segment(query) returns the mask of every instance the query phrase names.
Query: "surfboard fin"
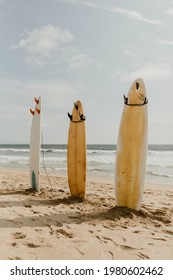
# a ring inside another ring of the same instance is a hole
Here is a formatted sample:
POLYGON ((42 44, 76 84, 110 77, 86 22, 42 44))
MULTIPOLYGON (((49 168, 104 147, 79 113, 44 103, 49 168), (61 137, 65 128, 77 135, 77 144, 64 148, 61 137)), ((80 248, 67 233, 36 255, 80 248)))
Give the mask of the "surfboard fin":
POLYGON ((145 96, 144 104, 147 104, 148 102, 147 96, 146 98, 145 96))
POLYGON ((85 121, 86 119, 84 115, 79 113, 80 119, 81 121, 85 121))
POLYGON ((39 104, 39 100, 35 97, 35 99, 34 99, 37 104, 39 104))
POLYGON ((78 110, 78 106, 74 101, 74 106, 76 110, 78 110))
POLYGON ((68 111, 68 116, 72 122, 72 116, 68 111))
POLYGON ((124 94, 124 104, 128 105, 126 104, 128 104, 128 99, 124 94))
POLYGON ((36 107, 36 111, 39 115, 40 114, 40 110, 37 108, 36 107))
POLYGON ((138 90, 140 86, 140 83, 138 82, 136 82, 136 89, 138 90))
POLYGON ((34 170, 32 173, 32 187, 35 191, 36 189, 36 178, 34 170))
POLYGON ((30 110, 31 114, 34 115, 35 111, 34 112, 31 108, 30 110))

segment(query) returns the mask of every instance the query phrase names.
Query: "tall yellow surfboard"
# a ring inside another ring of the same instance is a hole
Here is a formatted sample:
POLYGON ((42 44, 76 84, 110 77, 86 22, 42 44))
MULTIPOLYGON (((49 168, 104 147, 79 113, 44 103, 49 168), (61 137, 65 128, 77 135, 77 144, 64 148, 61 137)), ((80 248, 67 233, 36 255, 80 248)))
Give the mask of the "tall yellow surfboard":
POLYGON ((148 102, 146 94, 145 86, 143 81, 141 78, 135 80, 131 86, 128 93, 127 97, 124 96, 124 108, 122 114, 119 130, 116 155, 115 174, 115 182, 116 202, 117 206, 125 206, 136 210, 140 210, 141 206, 144 186, 145 180, 146 158, 147 154, 147 149, 148 113, 147 104, 148 102))
POLYGON ((86 146, 85 123, 85 119, 82 105, 80 101, 78 99, 78 101, 74 103, 74 106, 72 111, 72 115, 68 114, 70 121, 68 134, 67 157, 68 182, 70 190, 71 195, 75 197, 78 197, 83 199, 85 197, 86 183, 86 146))

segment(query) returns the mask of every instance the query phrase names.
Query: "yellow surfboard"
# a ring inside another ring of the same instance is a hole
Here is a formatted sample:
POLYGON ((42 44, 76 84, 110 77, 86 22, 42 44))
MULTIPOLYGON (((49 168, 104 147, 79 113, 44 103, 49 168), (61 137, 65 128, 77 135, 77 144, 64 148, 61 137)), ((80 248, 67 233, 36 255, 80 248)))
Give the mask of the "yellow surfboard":
POLYGON ((83 199, 85 197, 86 183, 86 146, 85 123, 85 119, 82 105, 80 101, 78 100, 75 104, 74 102, 74 107, 72 111, 72 115, 68 114, 70 121, 68 134, 67 157, 68 182, 70 190, 71 195, 75 197, 79 197, 83 199))
POLYGON ((124 96, 124 107, 120 124, 119 131, 117 146, 116 156, 115 175, 115 180, 116 202, 117 206, 125 206, 136 210, 140 210, 141 206, 144 186, 145 180, 146 158, 147 154, 147 145, 148 115, 147 104, 148 102, 144 83, 142 79, 136 79, 133 83, 129 90, 127 97, 124 96))

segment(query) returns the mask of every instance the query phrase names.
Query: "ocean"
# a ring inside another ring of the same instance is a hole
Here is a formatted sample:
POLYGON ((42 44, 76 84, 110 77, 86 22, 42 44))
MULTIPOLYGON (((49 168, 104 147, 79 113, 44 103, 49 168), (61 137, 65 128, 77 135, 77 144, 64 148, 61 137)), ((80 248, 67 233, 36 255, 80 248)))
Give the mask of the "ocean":
MULTIPOLYGON (((156 183, 173 185, 173 145, 149 145, 148 148, 147 162, 146 175, 146 183, 156 183)), ((116 145, 87 145, 87 172, 88 176, 94 177, 98 177, 109 178, 113 183, 114 177, 115 163, 116 149, 116 145)), ((45 166, 48 174, 55 173, 58 175, 65 174, 67 173, 67 145, 42 145, 41 150, 41 171, 45 172, 43 171, 45 166)), ((29 169, 29 145, 4 145, 0 144, 0 168, 23 169, 29 169)))

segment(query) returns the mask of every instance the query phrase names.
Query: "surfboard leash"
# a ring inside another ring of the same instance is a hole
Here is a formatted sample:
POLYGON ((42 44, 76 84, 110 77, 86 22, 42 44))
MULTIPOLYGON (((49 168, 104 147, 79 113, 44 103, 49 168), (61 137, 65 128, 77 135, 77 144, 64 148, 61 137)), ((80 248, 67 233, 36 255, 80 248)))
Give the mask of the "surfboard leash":
POLYGON ((128 103, 128 99, 124 94, 124 104, 128 106, 143 106, 147 104, 148 102, 148 100, 145 96, 144 103, 138 104, 130 104, 128 103))
POLYGON ((41 130, 42 147, 43 161, 43 167, 45 171, 48 181, 52 189, 52 185, 47 171, 45 164, 44 148, 43 139, 43 134, 41 130))
POLYGON ((69 113, 68 112, 68 116, 71 122, 76 123, 80 123, 86 120, 85 116, 84 115, 79 113, 80 120, 76 121, 73 120, 73 116, 69 113))

